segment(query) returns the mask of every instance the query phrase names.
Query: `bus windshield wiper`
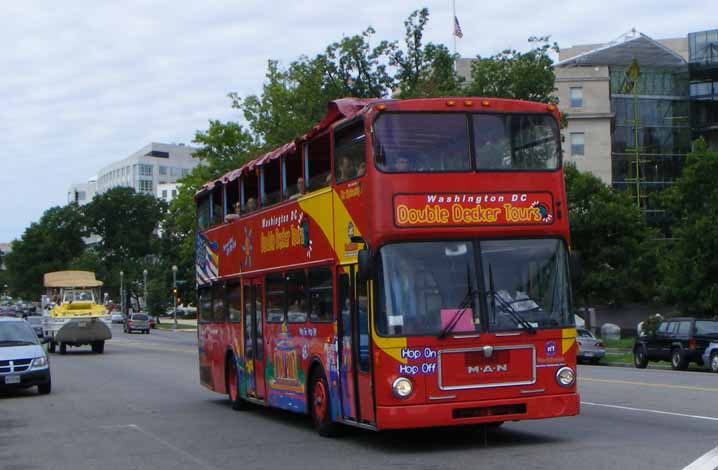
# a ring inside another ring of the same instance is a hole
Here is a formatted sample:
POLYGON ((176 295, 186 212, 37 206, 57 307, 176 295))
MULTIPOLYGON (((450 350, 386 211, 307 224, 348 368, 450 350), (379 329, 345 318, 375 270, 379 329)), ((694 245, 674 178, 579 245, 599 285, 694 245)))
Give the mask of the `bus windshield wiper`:
POLYGON ((495 292, 494 283, 491 265, 489 263, 489 290, 488 295, 490 296, 493 308, 495 303, 498 303, 511 317, 525 328, 526 328, 529 334, 535 334, 536 332, 535 328, 520 314, 514 309, 509 302, 508 302, 495 292))
POLYGON ((467 266, 467 292, 460 304, 457 310, 447 325, 442 330, 437 337, 439 339, 444 339, 455 327, 471 303, 472 303, 473 297, 476 291, 472 288, 470 272, 468 265, 467 266))

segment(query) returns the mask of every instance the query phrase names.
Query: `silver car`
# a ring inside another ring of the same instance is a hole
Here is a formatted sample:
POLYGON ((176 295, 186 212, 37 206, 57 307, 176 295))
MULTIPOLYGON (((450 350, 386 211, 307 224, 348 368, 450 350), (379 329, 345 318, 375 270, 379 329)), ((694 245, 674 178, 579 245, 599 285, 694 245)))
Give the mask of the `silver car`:
POLYGON ((718 373, 718 342, 712 342, 706 349, 703 355, 703 363, 707 365, 713 373, 718 373))
POLYGON ((150 326, 149 319, 148 315, 140 313, 133 313, 128 316, 127 320, 124 325, 124 331, 127 333, 131 333, 134 331, 140 331, 141 333, 148 334, 150 333, 150 326))
POLYGON ((605 348, 601 340, 597 338, 588 330, 580 328, 577 328, 577 340, 578 346, 577 361, 586 361, 592 364, 598 364, 605 355, 605 348))
POLYGON ((21 319, 5 318, 0 318, 0 391, 37 386, 39 394, 49 394, 51 390, 51 380, 49 362, 45 351, 32 328, 27 322, 21 319))

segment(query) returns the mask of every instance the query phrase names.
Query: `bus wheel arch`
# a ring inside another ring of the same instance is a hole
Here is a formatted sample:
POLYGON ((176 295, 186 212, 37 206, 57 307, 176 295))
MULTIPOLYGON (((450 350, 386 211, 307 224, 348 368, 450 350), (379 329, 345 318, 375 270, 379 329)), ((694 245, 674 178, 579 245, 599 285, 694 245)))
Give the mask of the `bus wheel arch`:
POLYGON ((225 357, 225 392, 228 396, 234 410, 247 410, 250 404, 242 398, 239 389, 239 377, 235 355, 232 350, 227 350, 225 357))

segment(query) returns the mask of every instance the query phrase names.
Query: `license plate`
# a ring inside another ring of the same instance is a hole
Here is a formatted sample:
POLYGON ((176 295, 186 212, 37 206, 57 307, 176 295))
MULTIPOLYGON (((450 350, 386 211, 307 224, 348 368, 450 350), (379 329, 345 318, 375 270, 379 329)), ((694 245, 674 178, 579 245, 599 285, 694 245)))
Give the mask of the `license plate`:
POLYGON ((584 356, 589 357, 593 357, 594 355, 594 353, 592 352, 584 352, 584 356))
POLYGON ((6 376, 5 379, 5 384, 15 384, 20 383, 21 379, 21 377, 16 375, 12 375, 10 376, 6 376))
POLYGON ((80 321, 79 323, 78 321, 78 326, 81 327, 85 327, 87 326, 87 322, 85 321, 80 321))

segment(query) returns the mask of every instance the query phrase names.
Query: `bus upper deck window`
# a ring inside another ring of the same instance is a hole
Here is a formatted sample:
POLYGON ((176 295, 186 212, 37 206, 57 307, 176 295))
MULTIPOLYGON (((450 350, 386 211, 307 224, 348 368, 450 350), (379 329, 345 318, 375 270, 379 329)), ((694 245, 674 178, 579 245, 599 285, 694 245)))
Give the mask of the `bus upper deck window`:
POLYGON ((309 191, 313 191, 330 185, 331 179, 330 171, 331 167, 330 156, 330 143, 329 134, 325 133, 310 142, 308 148, 308 173, 309 179, 306 183, 309 191))
POLYGON ((197 226, 200 231, 205 230, 209 227, 209 195, 204 195, 198 200, 197 205, 197 226))
POLYGON ((241 214, 250 213, 258 209, 259 187, 257 174, 253 171, 251 171, 246 174, 242 175, 241 179, 242 185, 242 198, 241 214))

